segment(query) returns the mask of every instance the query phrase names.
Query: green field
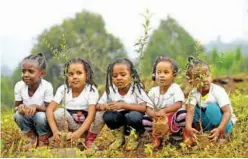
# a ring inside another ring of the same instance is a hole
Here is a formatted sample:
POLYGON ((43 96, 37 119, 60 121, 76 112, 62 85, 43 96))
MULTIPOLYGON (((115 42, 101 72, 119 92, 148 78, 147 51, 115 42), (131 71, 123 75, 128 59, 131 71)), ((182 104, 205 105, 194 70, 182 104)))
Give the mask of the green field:
POLYGON ((62 149, 58 150, 54 149, 40 148, 32 150, 25 152, 19 151, 22 144, 21 136, 18 128, 14 122, 13 117, 13 112, 8 109, 2 110, 1 123, 1 157, 99 157, 97 158, 104 157, 241 157, 248 157, 248 115, 248 92, 246 83, 240 83, 236 86, 238 86, 230 95, 234 111, 238 118, 238 121, 235 126, 230 139, 231 141, 224 145, 220 145, 210 144, 205 148, 201 148, 197 146, 191 148, 187 148, 183 143, 173 144, 164 139, 162 148, 156 151, 151 148, 150 138, 148 137, 141 138, 141 141, 137 150, 133 152, 126 152, 122 149, 116 150, 108 150, 108 146, 113 139, 109 130, 105 126, 96 140, 96 143, 100 150, 89 150, 81 151, 72 146, 73 149, 62 149), (239 91, 240 89, 242 93, 239 91))

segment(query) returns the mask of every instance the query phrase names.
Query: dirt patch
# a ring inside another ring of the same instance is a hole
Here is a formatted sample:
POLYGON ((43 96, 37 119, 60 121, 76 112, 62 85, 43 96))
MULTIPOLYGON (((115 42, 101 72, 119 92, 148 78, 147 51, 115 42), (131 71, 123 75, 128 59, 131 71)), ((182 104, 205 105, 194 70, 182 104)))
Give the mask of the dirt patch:
POLYGON ((81 138, 76 141, 71 141, 70 137, 71 133, 72 132, 62 131, 60 133, 60 137, 61 141, 57 143, 58 142, 54 142, 56 141, 52 139, 54 138, 50 138, 49 141, 49 147, 53 149, 56 148, 56 149, 65 148, 69 148, 78 147, 78 145, 80 145, 85 142, 83 141, 86 139, 82 138, 81 138))
POLYGON ((209 138, 207 137, 211 134, 207 133, 203 133, 198 135, 197 136, 198 139, 197 144, 198 144, 200 148, 204 148, 208 146, 211 142, 209 138))

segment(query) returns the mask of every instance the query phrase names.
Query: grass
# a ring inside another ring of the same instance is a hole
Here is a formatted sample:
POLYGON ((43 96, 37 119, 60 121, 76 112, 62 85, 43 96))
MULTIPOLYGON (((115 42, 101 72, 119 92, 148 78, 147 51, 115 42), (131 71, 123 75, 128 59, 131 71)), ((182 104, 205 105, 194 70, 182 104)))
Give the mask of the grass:
MULTIPOLYGON (((214 157, 237 157, 239 158, 244 157, 248 157, 248 116, 248 93, 242 90, 242 94, 238 89, 233 92, 230 95, 231 100, 233 105, 234 111, 238 118, 238 121, 234 127, 233 132, 231 135, 231 141, 224 145, 219 145, 211 144, 204 148, 197 146, 191 148, 187 148, 183 143, 181 143, 174 145, 164 139, 162 148, 158 150, 153 150, 150 143, 151 139, 147 137, 141 139, 141 143, 136 151, 132 152, 127 152, 122 149, 116 150, 109 150, 108 146, 113 140, 112 135, 106 126, 105 126, 96 140, 96 144, 102 149, 100 150, 89 150, 81 151, 75 148, 69 149, 55 150, 57 149, 39 148, 23 152, 19 150, 22 145, 21 134, 17 126, 14 122, 13 117, 13 112, 7 109, 2 112, 1 121, 1 157, 16 157, 20 158, 29 157, 40 157, 44 158, 57 157, 92 157, 96 158, 109 157, 150 157, 214 157)), ((241 89, 243 84, 239 84, 241 89)))

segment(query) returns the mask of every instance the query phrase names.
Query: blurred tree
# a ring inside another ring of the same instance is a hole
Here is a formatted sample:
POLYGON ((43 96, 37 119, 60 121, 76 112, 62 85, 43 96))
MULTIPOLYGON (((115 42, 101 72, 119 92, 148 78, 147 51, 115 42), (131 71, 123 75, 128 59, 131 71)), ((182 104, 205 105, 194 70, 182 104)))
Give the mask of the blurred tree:
MULTIPOLYGON (((62 24, 53 26, 49 29, 42 32, 38 37, 37 43, 33 46, 32 50, 32 54, 36 54, 40 52, 44 53, 47 61, 48 66, 46 79, 53 83, 55 90, 61 83, 62 85, 61 67, 63 67, 64 61, 60 61, 52 58, 54 56, 53 52, 60 53, 65 50, 64 46, 68 49, 69 57, 78 57, 89 60, 93 67, 95 75, 95 81, 98 83, 102 83, 104 82, 107 65, 114 59, 118 57, 126 57, 126 53, 124 49, 123 45, 119 39, 115 37, 111 34, 106 31, 104 22, 101 16, 87 11, 83 11, 77 14, 74 18, 64 20, 62 24)), ((20 74, 19 70, 14 72, 19 74, 20 74)), ((17 74, 13 76, 18 77, 17 74)))
POLYGON ((247 56, 242 56, 242 53, 240 48, 238 46, 235 51, 229 50, 231 51, 219 52, 218 53, 217 49, 213 49, 211 52, 211 56, 208 58, 211 60, 208 60, 210 64, 212 64, 214 67, 212 71, 213 74, 218 75, 230 75, 239 73, 243 72, 247 72, 248 68, 248 60, 247 56))
POLYGON ((4 105, 12 106, 13 108, 14 104, 14 97, 13 84, 13 80, 12 82, 11 77, 7 77, 1 76, 1 108, 4 105))
POLYGON ((239 46, 237 49, 236 47, 235 55, 236 53, 235 58, 236 61, 240 61, 240 60, 242 56, 241 49, 239 46))
MULTIPOLYGON (((179 59, 180 63, 178 63, 180 67, 185 67, 187 60, 186 60, 189 55, 193 55, 197 56, 196 51, 195 47, 196 42, 190 34, 182 27, 176 22, 177 21, 169 16, 168 15, 167 20, 162 20, 160 23, 159 27, 153 32, 146 48, 144 52, 144 56, 142 60, 141 61, 141 71, 143 76, 150 76, 152 71, 152 66, 154 62, 157 57, 163 55, 172 58, 177 61, 178 61, 179 59), (184 59, 183 61, 181 60, 184 59)), ((204 49, 200 44, 200 48, 197 52, 202 52, 203 54, 204 49)))

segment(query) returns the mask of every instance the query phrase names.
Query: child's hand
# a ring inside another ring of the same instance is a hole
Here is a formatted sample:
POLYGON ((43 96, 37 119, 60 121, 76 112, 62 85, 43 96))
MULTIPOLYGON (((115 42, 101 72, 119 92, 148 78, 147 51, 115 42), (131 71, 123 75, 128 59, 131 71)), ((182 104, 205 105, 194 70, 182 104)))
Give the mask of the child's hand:
POLYGON ((200 132, 195 129, 191 127, 186 127, 186 130, 191 140, 191 141, 196 142, 197 140, 196 134, 197 134, 200 132))
POLYGON ((219 128, 215 128, 211 131, 211 135, 207 138, 212 139, 210 140, 216 142, 220 134, 220 129, 219 128))
POLYGON ((70 137, 71 141, 75 141, 80 138, 81 135, 82 134, 77 131, 74 131, 73 134, 72 132, 70 137))
POLYGON ((100 111, 103 111, 108 110, 108 104, 106 102, 105 104, 101 104, 99 105, 100 111))
POLYGON ((55 131, 57 132, 53 133, 53 137, 52 138, 55 142, 59 143, 61 141, 60 136, 61 133, 59 131, 55 131))
POLYGON ((25 109, 26 105, 24 104, 20 104, 17 108, 18 112, 23 115, 25 115, 25 109))
POLYGON ((164 109, 161 109, 157 112, 155 112, 155 116, 158 117, 166 116, 166 113, 164 109))
POLYGON ((110 102, 112 103, 108 103, 109 109, 114 111, 118 110, 123 109, 123 107, 124 103, 122 102, 110 102))
POLYGON ((25 113, 25 115, 30 117, 35 115, 36 113, 36 107, 32 106, 26 106, 25 113))

